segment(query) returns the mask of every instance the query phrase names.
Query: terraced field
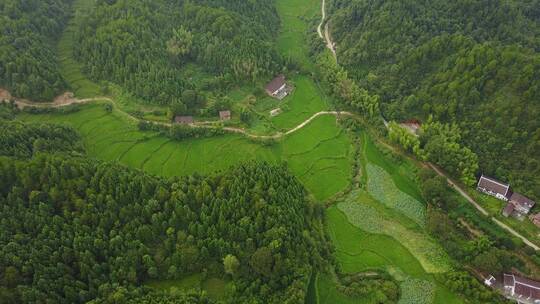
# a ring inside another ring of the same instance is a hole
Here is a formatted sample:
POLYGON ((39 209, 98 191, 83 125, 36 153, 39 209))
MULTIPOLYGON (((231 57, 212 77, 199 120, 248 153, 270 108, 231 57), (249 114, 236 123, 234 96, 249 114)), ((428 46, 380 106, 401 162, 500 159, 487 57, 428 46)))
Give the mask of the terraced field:
MULTIPOLYGON (((414 171, 405 172, 405 168, 412 168, 412 164, 393 161, 376 147, 366 134, 362 134, 363 153, 361 161, 363 169, 363 181, 366 187, 354 191, 346 198, 326 210, 327 229, 336 249, 336 257, 343 272, 354 273, 377 269, 388 271, 400 283, 401 291, 400 304, 417 303, 432 303, 436 304, 451 303, 464 303, 461 299, 435 280, 434 274, 446 272, 452 268, 450 259, 439 245, 428 235, 419 219, 424 213, 421 197, 414 181, 414 171), (377 185, 385 185, 383 191, 373 184, 373 178, 377 185), (381 202, 377 198, 386 201, 381 202)), ((330 275, 320 274, 317 281, 317 287, 319 303, 358 303, 357 299, 351 299, 338 292, 330 275)))
POLYGON ((107 113, 101 104, 85 105, 81 111, 69 114, 47 114, 33 115, 27 114, 19 115, 19 119, 30 121, 64 123, 72 126, 80 132, 89 155, 103 160, 114 161, 155 174, 166 176, 182 176, 197 172, 202 174, 224 169, 239 162, 254 159, 275 162, 283 161, 287 162, 292 171, 305 185, 317 200, 325 200, 348 185, 351 165, 349 138, 336 123, 334 116, 321 116, 305 127, 272 146, 266 146, 251 142, 240 135, 227 135, 210 138, 175 141, 154 132, 140 132, 134 123, 119 112, 107 113))

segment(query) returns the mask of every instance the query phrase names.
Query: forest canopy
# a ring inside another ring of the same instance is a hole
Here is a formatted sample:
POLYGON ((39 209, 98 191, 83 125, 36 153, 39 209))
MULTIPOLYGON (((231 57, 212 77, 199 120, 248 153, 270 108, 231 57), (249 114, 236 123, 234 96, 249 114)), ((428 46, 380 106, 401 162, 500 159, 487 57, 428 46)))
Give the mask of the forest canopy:
POLYGON ((62 92, 66 85, 58 70, 58 60, 54 46, 54 42, 59 36, 67 21, 70 11, 69 6, 72 0, 30 0, 26 1, 14 0, 2 0, 0 6, 0 86, 9 90, 15 96, 37 100, 51 100, 62 92))
POLYGON ((410 0, 371 1, 361 0, 349 1, 333 0, 330 29, 336 42, 339 61, 359 84, 373 94, 380 95, 380 109, 387 119, 401 121, 411 119, 427 120, 431 115, 436 122, 458 125, 462 144, 478 155, 480 171, 511 183, 514 188, 533 197, 540 198, 540 126, 540 53, 539 0, 518 1, 510 0, 484 1, 480 0, 447 1, 439 0, 430 1, 410 0))
POLYGON ((262 76, 273 74, 280 68, 281 59, 275 50, 272 42, 279 26, 279 19, 272 3, 263 0, 249 1, 231 1, 209 0, 195 2, 166 0, 148 1, 137 0, 133 1, 120 0, 116 1, 100 1, 94 11, 82 21, 76 32, 75 56, 84 64, 86 73, 96 81, 110 81, 120 85, 149 103, 164 104, 182 103, 189 108, 198 105, 189 105, 182 98, 182 93, 187 90, 207 91, 220 89, 241 82, 252 81, 262 76), (189 64, 194 64, 212 76, 200 81, 195 81, 183 73, 189 64))
MULTIPOLYGON (((203 273, 231 280, 234 291, 230 298, 233 303, 256 301, 262 303, 301 303, 305 296, 305 285, 313 269, 321 269, 331 258, 330 248, 322 230, 322 210, 309 199, 303 186, 288 171, 284 165, 275 166, 256 162, 239 165, 226 171, 207 176, 195 175, 167 180, 111 163, 103 163, 77 156, 42 153, 18 160, 5 156, 14 154, 11 150, 0 151, 0 197, 0 299, 6 303, 24 303, 44 301, 62 303, 83 303, 96 299, 104 301, 132 295, 143 295, 147 292, 139 287, 149 280, 177 279, 192 273, 203 273)), ((30 126, 19 126, 8 138, 14 138, 18 133, 32 132, 36 138, 52 136, 59 127, 49 125, 39 133, 30 126)), ((204 295, 165 296, 160 302, 184 300, 188 303, 197 303, 204 295)), ((153 303, 155 297, 135 297, 134 303, 153 303)), ((62 152, 66 145, 59 145, 62 152)))

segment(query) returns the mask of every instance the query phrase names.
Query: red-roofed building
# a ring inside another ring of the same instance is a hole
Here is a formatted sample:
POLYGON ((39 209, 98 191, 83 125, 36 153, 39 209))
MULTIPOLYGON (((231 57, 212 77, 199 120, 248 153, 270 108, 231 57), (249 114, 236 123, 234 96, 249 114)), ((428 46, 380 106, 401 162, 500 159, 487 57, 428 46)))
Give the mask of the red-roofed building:
POLYGON ((231 112, 229 111, 221 111, 219 112, 220 120, 225 121, 227 121, 231 119, 231 112))

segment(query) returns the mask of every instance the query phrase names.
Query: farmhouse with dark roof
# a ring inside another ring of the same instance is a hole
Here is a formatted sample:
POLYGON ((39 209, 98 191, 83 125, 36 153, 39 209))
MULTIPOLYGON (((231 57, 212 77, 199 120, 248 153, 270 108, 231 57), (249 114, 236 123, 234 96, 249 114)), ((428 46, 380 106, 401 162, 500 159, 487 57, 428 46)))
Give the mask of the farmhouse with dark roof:
POLYGON ((520 304, 536 304, 540 303, 540 283, 526 278, 521 277, 511 274, 504 274, 504 288, 505 296, 510 299, 516 301, 520 304))
POLYGON ((501 200, 508 202, 502 211, 503 216, 508 217, 512 215, 516 216, 519 219, 523 219, 531 210, 536 205, 534 201, 521 194, 516 192, 512 192, 509 185, 496 180, 496 179, 482 175, 477 185, 477 189, 482 192, 495 197, 501 200))
POLYGON ((266 85, 265 89, 267 93, 271 96, 280 100, 286 97, 289 93, 284 75, 280 75, 276 77, 275 77, 271 82, 266 85))
POLYGON ((492 196, 504 201, 509 201, 507 196, 510 190, 510 186, 494 179, 486 176, 482 175, 479 180, 477 187, 478 190, 492 196))

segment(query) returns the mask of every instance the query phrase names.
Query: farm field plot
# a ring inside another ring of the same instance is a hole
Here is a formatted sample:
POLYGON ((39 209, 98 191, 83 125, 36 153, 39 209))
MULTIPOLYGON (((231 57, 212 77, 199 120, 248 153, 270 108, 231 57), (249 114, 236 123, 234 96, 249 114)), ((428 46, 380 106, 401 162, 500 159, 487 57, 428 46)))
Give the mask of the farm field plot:
POLYGON ((68 114, 41 114, 37 115, 23 114, 19 115, 19 119, 30 121, 63 123, 72 126, 80 132, 89 155, 103 160, 114 161, 155 174, 165 176, 182 176, 197 172, 203 174, 225 169, 240 162, 256 159, 275 163, 281 161, 287 162, 291 170, 305 185, 315 198, 322 201, 348 186, 352 164, 349 138, 336 123, 335 116, 320 116, 304 128, 286 137, 282 141, 271 146, 266 146, 252 142, 239 135, 231 134, 209 138, 173 141, 155 132, 140 132, 133 122, 128 120, 119 112, 107 113, 101 104, 84 105, 80 111, 68 114))
POLYGON ((277 42, 277 47, 283 56, 290 58, 295 62, 300 64, 304 68, 310 70, 313 64, 309 58, 309 48, 305 41, 307 32, 309 28, 308 20, 320 15, 320 0, 277 0, 276 5, 282 24, 281 30, 277 42))
POLYGON ((383 168, 368 162, 367 167, 368 182, 367 187, 369 192, 375 199, 389 207, 393 208, 414 221, 421 227, 425 227, 426 215, 425 205, 409 195, 399 190, 395 184, 391 176, 383 168))
MULTIPOLYGON (((338 207, 334 206, 327 209, 326 213, 328 230, 337 252, 336 257, 344 272, 351 273, 366 271, 372 269, 384 269, 393 275, 400 283, 402 294, 399 304, 425 303, 444 304, 463 303, 461 299, 437 282, 432 275, 426 272, 416 257, 404 246, 394 238, 383 234, 370 233, 351 224, 345 214, 338 207), (411 287, 422 285, 422 293, 411 287)), ((320 303, 357 303, 341 294, 336 290, 333 282, 319 275, 318 288, 320 303)))
POLYGON ((85 15, 82 12, 92 9, 95 4, 95 0, 74 0, 72 7, 75 13, 62 34, 57 47, 58 51, 60 67, 60 72, 62 76, 67 82, 77 97, 82 98, 88 98, 100 95, 100 86, 87 78, 82 72, 82 65, 73 58, 73 48, 74 40, 73 35, 79 21, 79 13, 85 15))
MULTIPOLYGON (((392 160, 379 149, 367 133, 362 133, 361 138, 363 153, 363 157, 362 162, 364 167, 366 167, 368 162, 382 168, 389 174, 397 188, 401 191, 409 195, 419 201, 422 201, 421 193, 416 184, 416 177, 415 173, 417 168, 414 164, 405 159, 401 161, 392 160)), ((389 151, 384 151, 387 153, 392 153, 389 151)))

